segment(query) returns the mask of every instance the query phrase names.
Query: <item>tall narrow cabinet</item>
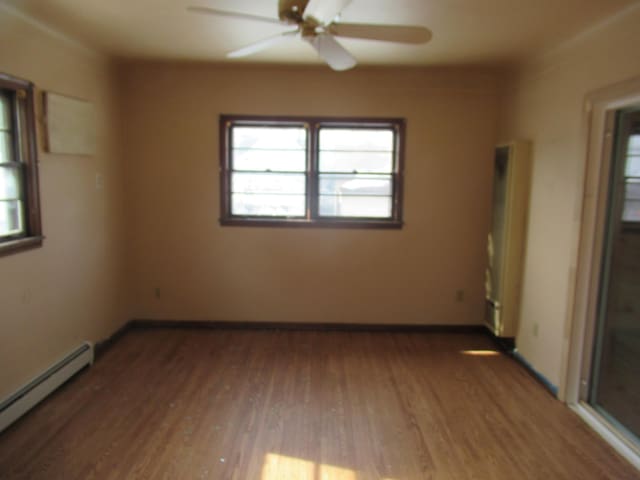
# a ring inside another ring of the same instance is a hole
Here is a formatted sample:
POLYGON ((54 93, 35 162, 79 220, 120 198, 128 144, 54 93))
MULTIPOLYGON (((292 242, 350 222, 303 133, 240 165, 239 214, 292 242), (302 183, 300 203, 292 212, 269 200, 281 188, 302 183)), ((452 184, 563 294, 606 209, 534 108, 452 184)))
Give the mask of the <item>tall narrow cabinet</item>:
POLYGON ((530 143, 525 141, 514 141, 505 144, 497 145, 495 153, 492 214, 491 228, 488 237, 488 263, 486 271, 486 311, 485 320, 488 327, 496 336, 504 338, 515 338, 518 328, 526 237, 531 174, 530 143))

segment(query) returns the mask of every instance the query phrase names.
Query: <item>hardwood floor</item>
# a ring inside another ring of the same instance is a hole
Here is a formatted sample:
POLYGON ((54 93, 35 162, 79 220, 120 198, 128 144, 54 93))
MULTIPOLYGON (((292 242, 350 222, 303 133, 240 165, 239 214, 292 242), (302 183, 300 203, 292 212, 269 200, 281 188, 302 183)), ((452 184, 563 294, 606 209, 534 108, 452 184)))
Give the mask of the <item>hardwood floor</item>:
POLYGON ((493 352, 492 342, 481 334, 434 334, 156 329, 129 331, 96 363, 0 436, 0 478, 5 479, 307 479, 311 480, 518 479, 639 479, 640 475, 582 423, 569 409, 556 400, 511 358, 493 352))

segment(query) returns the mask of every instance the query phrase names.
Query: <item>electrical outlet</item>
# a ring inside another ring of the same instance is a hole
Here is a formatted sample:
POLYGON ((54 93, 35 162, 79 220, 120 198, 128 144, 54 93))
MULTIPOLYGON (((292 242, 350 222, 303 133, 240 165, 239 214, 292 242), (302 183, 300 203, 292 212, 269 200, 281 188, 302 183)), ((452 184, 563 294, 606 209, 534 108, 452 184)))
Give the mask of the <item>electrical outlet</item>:
POLYGON ((456 291, 455 298, 456 302, 464 302, 465 292, 463 289, 459 289, 456 291))
POLYGON ((532 331, 534 337, 537 337, 539 332, 539 325, 536 321, 536 323, 534 323, 532 331))
POLYGON ((154 294, 155 298, 160 299, 161 295, 161 291, 159 287, 155 287, 154 290, 154 294))

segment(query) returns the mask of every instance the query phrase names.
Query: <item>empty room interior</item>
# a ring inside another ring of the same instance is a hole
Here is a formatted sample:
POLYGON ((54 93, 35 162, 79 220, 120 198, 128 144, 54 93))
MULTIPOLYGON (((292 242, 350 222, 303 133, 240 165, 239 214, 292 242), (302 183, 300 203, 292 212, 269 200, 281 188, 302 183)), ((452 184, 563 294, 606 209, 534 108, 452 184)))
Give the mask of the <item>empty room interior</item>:
POLYGON ((629 0, 0 0, 0 479, 306 479, 310 480, 519 479, 640 479, 640 1, 629 0))

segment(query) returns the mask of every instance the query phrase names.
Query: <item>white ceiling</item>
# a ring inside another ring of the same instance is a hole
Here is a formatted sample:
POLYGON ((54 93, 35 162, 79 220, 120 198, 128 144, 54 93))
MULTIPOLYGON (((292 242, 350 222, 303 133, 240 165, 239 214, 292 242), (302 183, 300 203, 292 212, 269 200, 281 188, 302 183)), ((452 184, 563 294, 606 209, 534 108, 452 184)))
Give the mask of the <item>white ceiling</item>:
MULTIPOLYGON (((353 0, 342 14, 342 21, 390 24, 410 24, 427 26, 433 33, 433 40, 425 45, 409 46, 370 41, 345 39, 340 41, 354 54, 360 65, 421 65, 497 64, 517 61, 557 45, 633 4, 639 4, 638 0, 353 0)), ((226 52, 289 29, 275 25, 196 14, 185 10, 188 5, 198 5, 277 18, 277 0, 0 0, 5 3, 54 28, 79 39, 98 49, 118 57, 242 62, 302 63, 320 63, 311 48, 303 42, 283 44, 247 59, 226 60, 226 52)))

